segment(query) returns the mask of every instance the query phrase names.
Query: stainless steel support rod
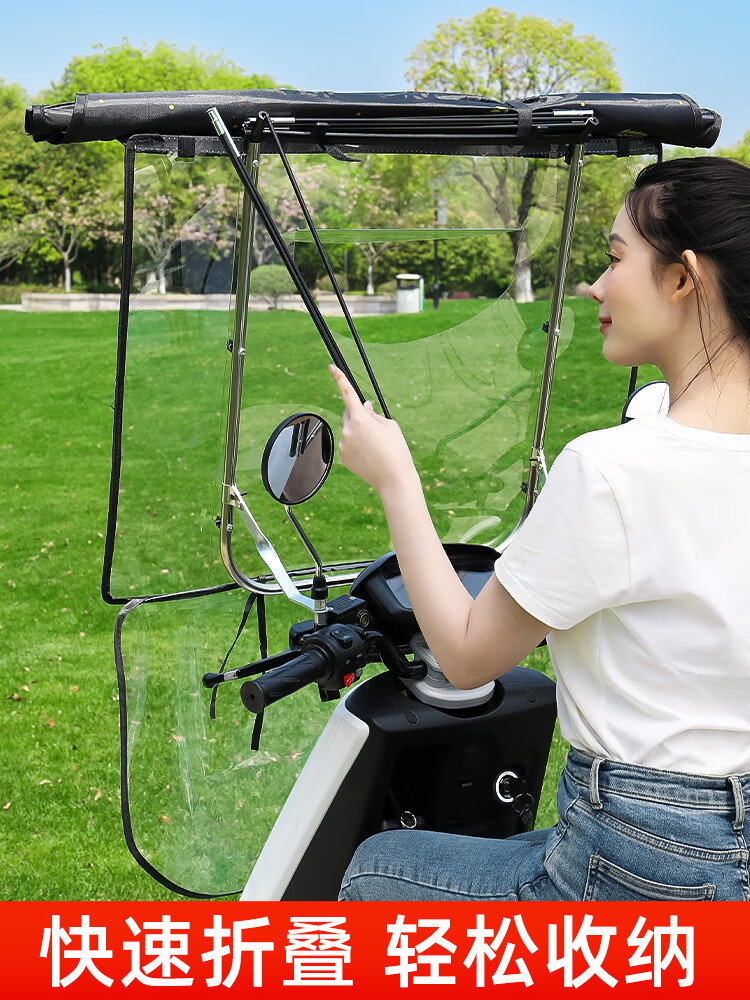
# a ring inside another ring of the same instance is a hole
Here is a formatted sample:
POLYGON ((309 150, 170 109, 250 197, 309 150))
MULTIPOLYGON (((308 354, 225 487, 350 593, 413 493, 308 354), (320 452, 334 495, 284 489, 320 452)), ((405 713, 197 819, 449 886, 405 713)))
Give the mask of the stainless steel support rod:
MULTIPOLYGON (((233 506, 230 495, 235 483, 239 433, 248 307, 249 281, 251 267, 256 213, 255 207, 247 192, 243 190, 236 274, 235 307, 227 413, 221 505, 220 534, 220 551, 223 564, 232 578, 243 587, 247 586, 247 577, 236 567, 231 548, 231 534, 233 526, 233 506)), ((259 144, 252 144, 247 150, 247 160, 253 181, 257 183, 259 144)))
MULTIPOLYGON (((239 429, 248 309, 249 280, 253 249, 256 211, 247 193, 243 192, 237 260, 235 307, 231 360, 230 382, 228 399, 223 481, 225 486, 233 484, 235 480, 239 429)), ((252 179, 257 185, 259 145, 253 144, 248 148, 247 161, 252 179)))
POLYGON ((533 506, 538 491, 540 470, 544 461, 543 451, 554 369, 559 338, 568 263, 583 164, 584 148, 581 143, 572 147, 556 274, 553 288, 547 334, 547 341, 531 455, 526 497, 520 524, 525 519, 533 506))

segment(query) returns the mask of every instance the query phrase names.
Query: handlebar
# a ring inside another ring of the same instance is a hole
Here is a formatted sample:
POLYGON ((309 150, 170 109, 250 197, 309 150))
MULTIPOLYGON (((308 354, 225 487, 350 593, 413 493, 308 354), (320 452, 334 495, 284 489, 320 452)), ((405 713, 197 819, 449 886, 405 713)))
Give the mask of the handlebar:
MULTIPOLYGON (((309 684, 317 682, 322 700, 326 701, 339 697, 339 692, 359 678, 366 663, 381 661, 396 678, 416 680, 426 675, 426 665, 419 659, 407 660, 398 642, 413 634, 418 626, 407 597, 404 603, 394 582, 401 578, 395 553, 390 553, 370 565, 356 581, 350 594, 335 599, 328 604, 329 623, 321 627, 313 621, 299 623, 290 629, 288 649, 274 656, 219 673, 203 674, 203 685, 211 690, 228 681, 250 678, 240 688, 242 704, 251 712, 260 713, 268 706, 309 684)), ((497 552, 489 547, 449 542, 446 551, 457 572, 467 570, 462 577, 463 585, 474 597, 494 571, 497 552)))
POLYGON ((321 700, 326 701, 339 697, 339 692, 360 677, 366 663, 380 659, 396 676, 417 678, 425 675, 426 668, 423 663, 407 661, 393 642, 379 632, 343 622, 334 622, 315 631, 303 634, 290 648, 275 656, 221 673, 205 673, 202 678, 204 686, 210 689, 228 681, 250 677, 241 687, 240 694, 244 707, 254 713, 261 713, 266 707, 311 683, 318 682, 321 700))
MULTIPOLYGON (((358 678, 371 655, 369 633, 357 626, 336 623, 302 637, 298 656, 289 649, 284 655, 286 662, 243 684, 240 693, 243 704, 250 712, 259 713, 269 705, 311 683, 318 682, 322 700, 338 697, 339 691, 358 678)), ((263 669, 264 660, 242 669, 255 672, 263 669)))
POLYGON ((332 671, 327 653, 321 649, 314 648, 299 655, 285 665, 244 683, 240 689, 240 697, 245 708, 254 713, 260 713, 269 705, 311 683, 324 679, 332 671))

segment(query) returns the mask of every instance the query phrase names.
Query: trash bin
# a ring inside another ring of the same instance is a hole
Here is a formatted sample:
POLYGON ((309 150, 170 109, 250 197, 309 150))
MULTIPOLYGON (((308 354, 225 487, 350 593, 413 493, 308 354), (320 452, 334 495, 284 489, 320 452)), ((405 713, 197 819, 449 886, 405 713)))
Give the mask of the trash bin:
POLYGON ((408 273, 401 273, 396 275, 396 313, 415 313, 423 310, 424 299, 424 281, 422 276, 408 273))

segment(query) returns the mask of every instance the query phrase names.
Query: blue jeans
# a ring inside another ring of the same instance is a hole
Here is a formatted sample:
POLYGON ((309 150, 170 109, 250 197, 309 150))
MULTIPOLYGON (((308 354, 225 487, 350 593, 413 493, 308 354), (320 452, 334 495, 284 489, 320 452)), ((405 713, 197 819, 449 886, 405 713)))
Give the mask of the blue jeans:
POLYGON ((558 786, 558 826, 497 840, 423 831, 389 831, 371 837, 357 849, 342 883, 340 900, 437 901, 441 900, 514 901, 643 901, 750 900, 750 878, 748 870, 750 831, 750 776, 709 777, 637 767, 590 756, 572 748, 558 786))

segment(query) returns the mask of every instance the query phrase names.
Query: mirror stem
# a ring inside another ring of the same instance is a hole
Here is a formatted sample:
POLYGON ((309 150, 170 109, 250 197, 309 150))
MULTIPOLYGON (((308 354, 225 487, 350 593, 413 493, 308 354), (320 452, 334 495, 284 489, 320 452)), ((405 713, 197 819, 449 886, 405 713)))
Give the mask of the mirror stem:
POLYGON ((314 578, 311 593, 315 606, 314 613, 315 623, 319 628, 327 623, 327 609, 328 587, 320 558, 306 534, 293 513, 290 506, 285 504, 284 508, 288 517, 296 530, 307 551, 313 560, 316 568, 316 574, 314 578))

